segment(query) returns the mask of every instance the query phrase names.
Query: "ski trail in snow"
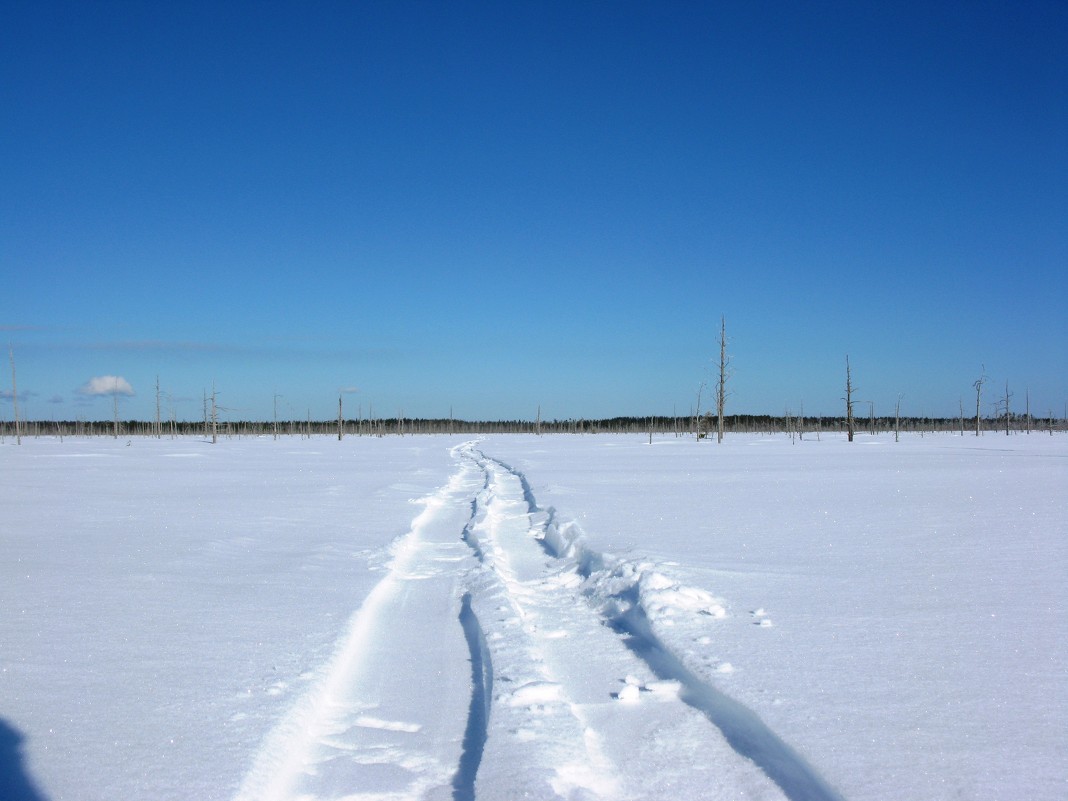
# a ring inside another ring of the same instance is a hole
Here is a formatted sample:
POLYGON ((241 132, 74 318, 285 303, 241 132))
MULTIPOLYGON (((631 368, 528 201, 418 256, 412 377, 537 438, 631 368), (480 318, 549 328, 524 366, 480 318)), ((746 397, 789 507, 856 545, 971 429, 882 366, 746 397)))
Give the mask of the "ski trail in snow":
MULTIPOLYGON (((494 569, 519 622, 536 644, 530 649, 534 662, 554 665, 562 675, 575 676, 574 654, 590 662, 623 664, 610 646, 624 646, 653 677, 647 680, 628 673, 614 696, 621 701, 640 702, 643 694, 685 705, 714 725, 719 734, 704 732, 701 747, 718 754, 722 765, 724 746, 757 767, 765 783, 739 774, 727 786, 752 788, 748 797, 772 797, 765 785, 772 783, 790 801, 841 801, 841 797, 796 751, 784 742, 751 710, 702 679, 656 634, 654 621, 658 613, 686 610, 715 619, 726 614, 718 601, 703 591, 675 586, 650 565, 635 565, 594 552, 580 544, 576 529, 558 521, 554 509, 540 510, 526 476, 502 462, 471 452, 487 476, 481 522, 477 511, 469 535, 482 561, 494 569), (615 632, 615 643, 608 644, 580 622, 593 606, 600 629, 615 632), (570 611, 559 604, 569 593, 583 598, 584 611, 573 603, 570 611), (539 630, 540 618, 556 622, 557 630, 539 630), (570 638, 569 653, 553 644, 570 638)), ((585 735, 588 786, 594 795, 606 797, 631 794, 619 783, 626 780, 627 763, 613 765, 605 753, 626 749, 613 735, 620 720, 590 702, 570 704, 570 711, 585 735), (598 730, 595 720, 605 721, 598 730)), ((560 695, 575 694, 577 685, 572 677, 560 695)), ((493 655, 503 673, 504 655, 493 655)))
POLYGON ((470 443, 453 449, 458 468, 444 487, 420 501, 424 507, 405 535, 394 542, 388 571, 353 615, 330 661, 263 743, 234 801, 324 801, 330 799, 469 801, 517 798, 576 801, 623 801, 670 798, 702 786, 701 798, 775 801, 839 801, 795 753, 775 738, 752 712, 700 682, 655 634, 655 615, 666 605, 715 618, 723 612, 706 592, 676 586, 651 567, 611 559, 582 546, 577 528, 540 509, 523 474, 484 455, 470 443))
POLYGON ((487 476, 464 537, 483 566, 471 584, 472 606, 482 625, 495 674, 487 740, 477 781, 479 798, 660 799, 696 785, 708 788, 701 798, 783 799, 781 791, 752 762, 740 759, 706 717, 681 700, 678 680, 664 680, 629 648, 605 619, 591 608, 579 562, 562 556, 567 549, 553 514, 539 510, 529 485, 520 473, 470 447, 464 451, 487 476))
POLYGON ((352 618, 333 656, 312 685, 265 740, 234 801, 276 801, 350 797, 418 799, 436 788, 456 787, 455 797, 463 798, 462 786, 472 785, 481 746, 477 736, 470 747, 462 725, 475 705, 470 700, 471 670, 467 663, 471 655, 461 601, 461 578, 475 561, 459 536, 472 512, 471 498, 481 485, 482 472, 463 462, 445 487, 421 501, 425 508, 412 522, 410 532, 394 542, 387 575, 374 587, 352 618), (432 715, 419 703, 426 695, 410 691, 412 686, 437 688, 432 715))

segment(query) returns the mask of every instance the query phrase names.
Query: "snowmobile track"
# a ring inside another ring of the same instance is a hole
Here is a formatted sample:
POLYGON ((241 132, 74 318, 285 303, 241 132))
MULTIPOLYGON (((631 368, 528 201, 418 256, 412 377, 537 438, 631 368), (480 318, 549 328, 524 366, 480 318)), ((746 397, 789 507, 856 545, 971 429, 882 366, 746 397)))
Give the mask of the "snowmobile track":
POLYGON ((705 797, 800 801, 842 801, 839 795, 751 711, 701 678, 660 638, 643 594, 651 573, 647 568, 586 548, 579 528, 538 503, 529 481, 520 471, 477 450, 475 442, 452 449, 457 468, 445 486, 416 502, 423 506, 406 535, 393 542, 387 573, 353 614, 331 660, 265 740, 236 797, 236 801, 342 798, 474 801, 507 798, 598 800, 660 799, 697 786, 709 788, 705 797), (420 708, 415 684, 435 688, 435 709, 420 708))

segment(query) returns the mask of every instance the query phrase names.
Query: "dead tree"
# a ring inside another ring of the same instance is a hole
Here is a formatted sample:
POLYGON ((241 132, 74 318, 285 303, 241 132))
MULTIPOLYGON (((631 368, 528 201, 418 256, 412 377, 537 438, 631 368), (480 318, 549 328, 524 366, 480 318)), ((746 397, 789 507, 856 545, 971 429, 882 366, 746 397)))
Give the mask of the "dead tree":
POLYGON ((337 432, 338 440, 342 442, 343 436, 343 417, 342 394, 339 394, 338 407, 338 425, 337 432))
POLYGON ((727 396, 725 387, 728 376, 727 368, 729 363, 729 359, 726 353, 725 318, 721 315, 721 329, 719 339, 720 350, 719 361, 719 374, 716 388, 717 400, 717 443, 722 443, 724 432, 724 416, 725 400, 727 396))
POLYGON ((213 444, 217 443, 218 423, 217 393, 213 382, 212 405, 212 409, 211 413, 212 419, 212 440, 213 444))
POLYGON ((979 379, 974 382, 973 386, 976 391, 976 421, 975 432, 976 436, 980 436, 980 411, 982 387, 986 380, 985 371, 985 365, 983 365, 983 371, 979 379))
POLYGON ((17 444, 21 445, 21 433, 18 409, 17 397, 18 395, 17 390, 16 371, 13 353, 13 348, 9 348, 9 355, 12 373, 12 396, 13 408, 14 426, 17 444))
POLYGON ((113 416, 114 422, 113 437, 117 440, 119 432, 118 401, 117 380, 116 385, 111 393, 113 397, 113 416))
POLYGON ((1008 381, 1006 381, 1005 390, 1005 394, 1003 402, 1005 413, 1005 427, 1006 435, 1010 436, 1010 422, 1011 418, 1010 407, 1010 400, 1012 395, 1009 391, 1008 381))
POLYGON ((847 430, 848 441, 852 443, 854 439, 855 427, 853 412, 853 407, 852 394, 854 390, 851 381, 851 372, 848 354, 846 360, 847 379, 845 400, 846 404, 847 430))
POLYGON ((899 442, 900 414, 900 407, 902 395, 899 394, 897 400, 895 411, 895 442, 899 442))
POLYGON ((706 382, 702 381, 699 386, 697 394, 697 406, 694 418, 694 428, 696 438, 698 442, 702 438, 701 427, 701 411, 700 413, 702 395, 706 385, 706 382))

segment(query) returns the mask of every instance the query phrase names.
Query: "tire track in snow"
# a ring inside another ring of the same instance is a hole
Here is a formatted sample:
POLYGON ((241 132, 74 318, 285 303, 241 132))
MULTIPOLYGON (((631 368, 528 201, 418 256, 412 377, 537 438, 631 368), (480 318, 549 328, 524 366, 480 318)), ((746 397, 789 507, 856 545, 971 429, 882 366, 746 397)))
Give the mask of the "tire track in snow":
MULTIPOLYGON (((662 682, 677 685, 679 700, 701 714, 717 728, 734 752, 750 761, 792 801, 842 801, 842 797, 792 748, 780 738, 750 709, 703 680, 687 666, 656 633, 643 599, 643 581, 647 574, 629 563, 610 559, 581 545, 574 531, 559 523, 553 509, 540 510, 526 477, 520 471, 480 453, 471 454, 492 479, 487 484, 498 493, 508 481, 516 483, 521 491, 511 493, 518 503, 520 493, 532 526, 531 534, 538 542, 546 555, 557 562, 571 563, 583 584, 582 589, 590 604, 597 608, 604 624, 619 635, 623 643, 662 682)), ((506 551, 517 546, 496 540, 498 550, 506 551)), ((636 694, 632 686, 627 688, 633 698, 636 694)))
POLYGON ((439 796, 451 788, 454 799, 469 799, 484 739, 469 720, 466 736, 463 722, 479 708, 470 697, 471 673, 467 663, 474 655, 469 629, 472 624, 469 603, 461 601, 463 575, 476 563, 459 537, 473 510, 471 499, 482 483, 481 472, 462 462, 445 487, 420 501, 425 508, 412 522, 410 531, 393 543, 388 571, 351 618, 333 656, 307 691, 266 738, 234 801, 275 801, 355 797, 375 799, 421 799, 430 791, 439 796), (429 713, 425 706, 426 687, 435 687, 435 709, 429 713))

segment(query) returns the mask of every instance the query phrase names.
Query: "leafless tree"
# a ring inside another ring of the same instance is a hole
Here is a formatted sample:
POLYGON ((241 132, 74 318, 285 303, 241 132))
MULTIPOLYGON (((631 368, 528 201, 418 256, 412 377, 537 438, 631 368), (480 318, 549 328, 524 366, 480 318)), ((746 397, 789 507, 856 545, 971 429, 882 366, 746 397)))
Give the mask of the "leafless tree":
POLYGON ((216 444, 217 442, 218 420, 217 411, 217 394, 215 385, 213 381, 213 390, 211 396, 211 422, 212 444, 216 444))
POLYGON ((694 418, 694 428, 696 438, 698 442, 702 438, 701 427, 701 402, 703 393, 706 386, 706 382, 702 381, 699 386, 697 394, 696 405, 697 406, 694 418))
POLYGON ((897 400, 895 411, 895 442, 899 442, 900 414, 900 407, 902 395, 899 393, 897 400))
POLYGON ((851 380, 851 372, 848 355, 846 355, 846 362, 847 378, 845 402, 846 402, 847 432, 848 441, 852 443, 854 439, 855 427, 853 413, 853 407, 852 394, 854 390, 851 380))
POLYGON ((1009 391, 1008 381, 1006 381, 1005 390, 1005 395, 1003 401, 1005 416, 1005 427, 1006 435, 1010 436, 1010 422, 1011 418, 1010 407, 1010 400, 1012 395, 1009 391))
POLYGON ((113 437, 117 440, 119 433, 118 400, 118 395, 117 386, 112 390, 113 404, 113 416, 114 422, 113 437))
POLYGON ((717 412, 717 443, 722 443, 724 432, 724 411, 727 394, 725 388, 729 376, 728 372, 729 358, 726 353, 725 318, 721 315, 721 329, 719 337, 720 352, 719 357, 719 373, 716 388, 717 412))
POLYGON ((976 391, 976 423, 975 432, 976 436, 980 436, 980 418, 981 396, 983 384, 986 382, 985 369, 985 364, 982 368, 982 373, 979 379, 974 382, 973 386, 976 391))
POLYGON ((338 405, 338 417, 337 436, 339 441, 342 441, 343 437, 343 415, 342 394, 339 394, 338 405))
POLYGON ((21 445, 21 433, 18 408, 18 398, 15 362, 13 354, 13 347, 9 347, 9 354, 10 362, 12 373, 12 396, 14 425, 17 444, 21 445))
POLYGON ((161 439, 162 430, 160 400, 160 392, 159 377, 157 374, 156 379, 156 438, 161 439))

